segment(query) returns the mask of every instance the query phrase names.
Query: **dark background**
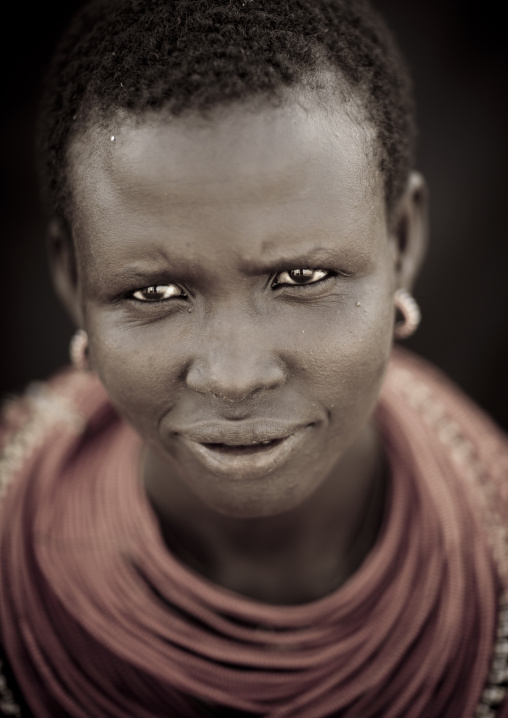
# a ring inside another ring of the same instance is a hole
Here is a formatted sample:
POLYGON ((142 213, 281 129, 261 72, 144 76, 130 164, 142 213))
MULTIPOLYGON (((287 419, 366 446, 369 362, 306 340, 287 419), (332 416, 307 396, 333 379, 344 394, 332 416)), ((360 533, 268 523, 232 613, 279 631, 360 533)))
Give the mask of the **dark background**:
MULTIPOLYGON (((421 132, 418 168, 427 176, 431 193, 431 248, 416 294, 424 315, 420 330, 407 344, 439 365, 504 426, 508 430, 508 248, 506 228, 508 196, 508 143, 507 100, 508 52, 503 4, 498 0, 418 0, 377 0, 376 4, 392 26, 413 71, 421 132)), ((29 380, 43 378, 67 361, 67 348, 73 329, 53 295, 45 264, 44 229, 38 204, 33 155, 34 119, 39 81, 54 42, 72 13, 82 4, 79 0, 5 3, 2 25, 2 111, 0 115, 1 168, 0 181, 0 395, 21 389, 29 380)))

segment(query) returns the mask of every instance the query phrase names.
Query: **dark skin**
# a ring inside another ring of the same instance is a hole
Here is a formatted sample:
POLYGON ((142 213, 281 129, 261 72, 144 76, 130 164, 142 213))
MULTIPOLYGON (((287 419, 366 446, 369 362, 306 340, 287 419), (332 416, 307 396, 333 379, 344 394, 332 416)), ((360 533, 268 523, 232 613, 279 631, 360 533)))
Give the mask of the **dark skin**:
POLYGON ((93 128, 72 146, 74 251, 53 223, 50 251, 56 287, 77 324, 88 331, 90 359, 118 412, 135 427, 145 442, 144 485, 168 545, 183 561, 218 584, 269 603, 297 603, 316 599, 337 587, 358 568, 375 541, 385 506, 381 452, 373 414, 391 351, 394 317, 393 294, 398 287, 411 287, 423 256, 426 234, 424 182, 415 172, 408 179, 407 190, 389 219, 386 214, 382 178, 377 168, 374 131, 340 106, 328 111, 305 95, 279 108, 234 106, 207 119, 121 118, 106 131, 93 128))

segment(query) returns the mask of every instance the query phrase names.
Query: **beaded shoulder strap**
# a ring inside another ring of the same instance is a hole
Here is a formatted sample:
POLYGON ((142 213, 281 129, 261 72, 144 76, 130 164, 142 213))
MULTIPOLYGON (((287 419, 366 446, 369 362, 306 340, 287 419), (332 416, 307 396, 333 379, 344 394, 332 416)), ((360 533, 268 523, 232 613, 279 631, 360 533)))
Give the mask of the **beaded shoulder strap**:
MULTIPOLYGON (((65 423, 66 429, 74 433, 81 433, 85 425, 85 420, 79 413, 68 396, 53 391, 46 383, 31 384, 22 398, 12 400, 4 405, 2 415, 7 416, 23 404, 22 411, 24 418, 19 427, 12 431, 7 428, 5 440, 0 452, 0 505, 8 488, 25 463, 43 443, 56 424, 65 423)), ((25 707, 23 711, 13 695, 17 691, 13 690, 15 681, 10 678, 10 671, 5 658, 0 660, 0 716, 15 716, 19 718, 29 718, 30 713, 25 707), (12 683, 8 684, 8 676, 12 683)), ((80 377, 76 374, 67 380, 70 397, 81 383, 80 377)))
POLYGON ((501 496, 503 477, 508 488, 508 444, 503 445, 501 441, 495 441, 489 467, 485 465, 474 445, 465 435, 460 424, 448 411, 446 406, 424 380, 410 370, 397 367, 392 374, 398 389, 413 409, 418 412, 427 426, 432 429, 460 474, 472 486, 481 508, 482 521, 491 547, 499 576, 504 587, 499 598, 497 629, 490 670, 479 702, 475 710, 474 718, 495 718, 508 693, 508 589, 508 517, 503 517, 499 508, 508 504, 508 495, 501 496))

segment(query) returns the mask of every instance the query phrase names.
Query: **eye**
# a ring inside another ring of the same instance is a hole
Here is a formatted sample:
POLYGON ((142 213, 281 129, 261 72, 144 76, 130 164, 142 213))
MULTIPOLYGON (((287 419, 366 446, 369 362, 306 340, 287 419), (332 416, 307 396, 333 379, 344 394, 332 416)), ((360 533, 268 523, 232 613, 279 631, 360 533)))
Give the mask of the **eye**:
POLYGON ((132 299, 144 302, 154 302, 166 300, 175 297, 185 297, 187 296, 183 290, 176 284, 167 284, 163 285, 154 285, 143 288, 134 292, 130 295, 132 299))
POLYGON ((330 272, 326 270, 316 269, 293 269, 295 270, 284 271, 277 274, 272 283, 272 288, 282 285, 288 285, 292 286, 313 284, 329 277, 330 276, 330 272))

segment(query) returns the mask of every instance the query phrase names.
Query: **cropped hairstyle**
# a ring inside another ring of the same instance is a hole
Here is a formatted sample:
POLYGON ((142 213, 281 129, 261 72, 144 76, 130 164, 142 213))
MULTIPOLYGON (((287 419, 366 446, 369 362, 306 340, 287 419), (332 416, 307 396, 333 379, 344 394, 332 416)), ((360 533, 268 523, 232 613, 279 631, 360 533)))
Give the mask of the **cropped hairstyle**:
POLYGON ((46 77, 41 104, 38 137, 38 155, 44 201, 49 213, 68 222, 71 193, 68 166, 68 149, 73 138, 93 122, 106 122, 121 110, 139 117, 148 111, 165 111, 176 117, 192 112, 204 114, 220 106, 257 99, 274 100, 282 98, 287 89, 309 84, 309 78, 330 70, 338 76, 337 89, 345 86, 359 101, 365 116, 375 130, 379 167, 383 175, 386 205, 389 214, 403 190, 414 159, 415 123, 410 79, 404 63, 384 22, 365 0, 92 0, 79 11, 60 41, 46 77))

